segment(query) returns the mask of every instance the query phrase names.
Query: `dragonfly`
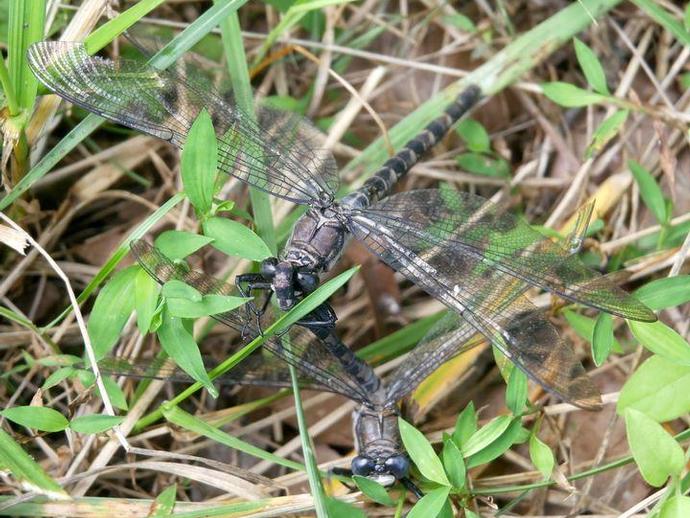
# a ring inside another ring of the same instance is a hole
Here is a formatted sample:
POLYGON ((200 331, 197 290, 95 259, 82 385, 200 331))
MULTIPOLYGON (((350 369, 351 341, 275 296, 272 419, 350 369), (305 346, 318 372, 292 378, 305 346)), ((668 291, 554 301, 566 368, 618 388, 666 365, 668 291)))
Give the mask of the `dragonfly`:
MULTIPOLYGON (((447 360, 486 342, 485 338, 454 312, 448 312, 427 334, 394 371, 383 381, 369 364, 359 358, 341 341, 333 330, 326 332, 321 328, 291 327, 287 343, 281 337, 271 336, 263 345, 268 354, 258 350, 230 371, 213 381, 223 384, 258 385, 277 387, 291 387, 288 363, 299 371, 299 383, 302 388, 331 392, 343 396, 359 404, 353 413, 353 431, 357 453, 352 461, 350 470, 339 470, 341 474, 365 476, 387 487, 399 481, 419 497, 421 493, 409 477, 410 461, 403 449, 398 422, 400 400, 409 395, 431 373, 447 360)), ((525 330, 533 339, 524 341, 522 350, 513 352, 511 359, 526 366, 541 380, 550 379, 548 389, 556 393, 567 392, 581 407, 594 408, 598 403, 598 393, 573 351, 558 335, 554 328, 536 308, 530 313, 514 296, 512 312, 520 313, 525 330)), ((236 287, 207 274, 190 269, 186 262, 172 261, 159 250, 142 239, 132 244, 132 251, 138 262, 160 285, 172 280, 185 282, 203 294, 231 294, 237 292, 236 287)), ((190 382, 195 381, 180 369, 164 359, 132 361, 120 358, 105 358, 99 362, 99 369, 107 374, 190 382)), ((211 316, 243 336, 243 342, 259 334, 259 329, 240 312, 232 311, 211 316)), ((523 286, 515 281, 517 292, 523 293, 523 286)))
MULTIPOLYGON (((259 289, 276 296, 279 308, 287 311, 318 285, 319 279, 338 260, 348 239, 353 235, 387 264, 447 306, 453 312, 458 335, 451 341, 456 348, 470 329, 477 331, 535 380, 569 401, 580 401, 582 393, 569 382, 578 378, 577 373, 565 372, 562 380, 550 365, 547 373, 536 365, 545 358, 546 350, 534 357, 531 342, 558 348, 562 344, 557 332, 523 294, 529 286, 541 288, 567 300, 625 318, 647 322, 656 321, 655 313, 600 273, 588 268, 578 257, 551 241, 509 210, 473 194, 446 189, 427 189, 391 194, 393 187, 443 135, 483 97, 477 85, 468 85, 449 106, 418 135, 407 143, 359 188, 337 201, 339 181, 334 159, 328 151, 318 147, 319 132, 303 117, 260 107, 256 119, 243 112, 206 84, 175 70, 158 70, 139 60, 107 59, 89 55, 81 43, 56 41, 35 43, 28 49, 29 64, 40 81, 63 98, 105 118, 165 140, 182 148, 192 123, 204 108, 211 115, 218 140, 219 170, 279 198, 307 206, 307 211, 298 219, 280 257, 264 260, 259 273, 238 276, 235 283, 245 295, 259 289)), ((328 334, 335 326, 335 313, 330 309, 307 323, 310 329, 328 334)))

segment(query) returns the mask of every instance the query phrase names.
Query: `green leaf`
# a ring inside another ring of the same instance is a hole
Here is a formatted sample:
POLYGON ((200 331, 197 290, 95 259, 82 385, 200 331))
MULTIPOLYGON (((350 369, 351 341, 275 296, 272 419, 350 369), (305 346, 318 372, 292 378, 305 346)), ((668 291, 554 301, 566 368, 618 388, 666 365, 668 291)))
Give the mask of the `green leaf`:
POLYGON ((9 470, 17 481, 23 487, 25 491, 30 491, 45 495, 52 499, 65 499, 69 496, 54 479, 47 473, 43 469, 33 458, 22 449, 8 433, 0 428, 0 457, 3 469, 9 470))
POLYGON ((443 466, 450 482, 454 489, 459 489, 465 486, 466 469, 464 459, 461 451, 452 439, 452 438, 448 436, 444 437, 442 454, 443 466))
POLYGON ((610 95, 606 82, 606 77, 602 66, 598 58, 592 50, 578 38, 574 38, 574 45, 577 58, 580 66, 590 86, 597 92, 603 95, 610 95))
POLYGON ((72 420, 69 425, 71 429, 79 433, 90 434, 100 433, 110 429, 119 424, 124 420, 124 417, 99 414, 91 414, 78 417, 72 420))
POLYGON ((628 324, 635 338, 647 349, 672 362, 687 366, 690 366, 690 344, 681 336, 671 328, 662 322, 658 321, 651 323, 645 323, 634 321, 628 321, 628 324))
POLYGON ((58 432, 64 430, 69 424, 68 420, 60 413, 53 409, 45 407, 33 406, 19 406, 5 409, 0 414, 9 420, 19 425, 45 432, 58 432))
POLYGON ((171 279, 162 286, 161 294, 166 298, 177 299, 185 299, 194 302, 201 302, 204 296, 196 289, 190 285, 178 279, 171 279))
POLYGON ((552 101, 564 107, 581 107, 599 103, 607 102, 609 98, 600 94, 581 89, 571 84, 562 82, 550 82, 541 85, 544 95, 552 101))
POLYGON ((198 318, 206 316, 214 315, 231 311, 244 304, 251 299, 224 295, 209 294, 203 296, 202 300, 197 302, 179 298, 170 298, 165 301, 170 314, 176 317, 187 318, 198 318))
POLYGON ((365 513, 360 509, 348 503, 332 497, 326 497, 326 505, 329 518, 366 518, 365 513))
POLYGON ((493 177, 505 178, 510 177, 510 169, 508 163, 504 160, 500 158, 493 158, 486 155, 475 153, 464 153, 459 155, 456 159, 458 166, 474 174, 493 177))
POLYGON ((193 337, 184 325, 182 319, 173 316, 168 313, 167 309, 164 309, 162 323, 157 332, 159 339, 164 350, 176 363, 181 368, 194 379, 203 385, 215 399, 218 394, 217 389, 214 387, 205 370, 202 358, 197 345, 193 337))
POLYGON ((155 240, 154 244, 164 255, 173 260, 183 259, 194 252, 213 241, 213 238, 206 236, 183 231, 170 230, 162 233, 155 240))
POLYGON ((135 306, 135 295, 134 291, 135 281, 139 270, 139 266, 131 266, 116 273, 98 294, 88 321, 87 327, 97 361, 101 359, 108 354, 117 341, 122 330, 135 306))
POLYGON ((360 490, 373 501, 386 506, 393 506, 395 503, 388 494, 385 488, 377 482, 371 479, 362 476, 354 475, 352 478, 355 483, 360 490))
POLYGON ((532 462, 537 469, 543 476, 545 480, 549 479, 553 470, 555 463, 554 455, 550 448, 538 438, 536 434, 532 433, 529 440, 529 451, 532 462))
POLYGON ((48 376, 41 387, 42 390, 47 390, 51 388, 66 379, 74 375, 77 370, 72 367, 62 367, 54 372, 48 376))
POLYGON ((148 333, 151 327, 152 321, 155 314, 159 298, 160 286, 143 268, 140 268, 135 278, 135 307, 137 315, 137 327, 142 334, 148 333))
POLYGON ((638 410, 627 408, 625 412, 626 432, 631 451, 640 472, 646 482, 655 487, 660 487, 665 483, 669 476, 675 476, 680 474, 684 466, 684 456, 682 448, 674 438, 659 424, 638 410))
POLYGON ((128 410, 128 405, 124 394, 120 386, 112 379, 108 377, 103 377, 103 382, 108 396, 110 400, 114 407, 124 411, 128 410))
POLYGON ((464 448, 466 443, 469 439, 478 429, 478 425, 477 416, 475 410, 474 404, 471 400, 463 411, 458 415, 452 437, 456 444, 462 448, 464 448))
POLYGON ((466 464, 468 469, 487 463, 503 454, 514 444, 518 443, 523 436, 523 428, 518 417, 512 421, 507 429, 495 440, 478 452, 470 456, 466 456, 466 464))
POLYGON ((622 415, 625 410, 629 408, 637 409, 659 422, 669 421, 690 412, 690 367, 665 360, 659 356, 652 356, 644 362, 628 380, 621 391, 617 405, 617 412, 622 415))
POLYGON ((490 151, 490 141, 489 136, 482 124, 472 119, 464 119, 457 125, 456 130, 461 138, 466 143, 468 150, 478 153, 486 152, 490 151))
POLYGON ((205 216, 211 211, 217 172, 217 141, 211 118, 205 108, 198 116, 192 125, 182 152, 181 163, 181 175, 185 191, 190 201, 195 208, 199 217, 205 216))
POLYGON ((467 508, 463 508, 463 510, 465 514, 465 518, 481 518, 478 514, 471 510, 467 508))
POLYGON ((680 495, 676 495, 665 501, 662 506, 660 511, 659 518, 687 518, 690 514, 690 497, 680 495))
POLYGON ((659 310, 680 305, 690 301, 690 275, 677 275, 677 276, 661 278, 648 283, 635 291, 635 297, 653 310, 659 310))
POLYGON ((161 518, 173 516, 173 512, 176 502, 177 488, 177 484, 172 484, 172 485, 163 490, 156 498, 153 506, 148 515, 149 518, 161 518))
POLYGON ((666 201, 658 184, 653 176, 640 164, 633 160, 628 160, 628 166, 639 187, 641 197, 646 206, 654 215, 659 224, 665 224, 668 218, 666 201))
POLYGON ((655 21, 661 25, 672 34, 680 42, 686 46, 690 46, 690 34, 681 22, 677 20, 676 16, 663 8, 658 0, 632 0, 636 5, 645 12, 655 21))
POLYGON ((205 234, 214 239, 211 246, 229 255, 237 256, 254 261, 260 261, 272 256, 271 251, 261 238, 251 230, 240 223, 225 218, 213 217, 204 222, 203 226, 205 234))
POLYGON ((518 368, 514 367, 511 371, 506 389, 506 404, 513 414, 513 415, 517 415, 521 414, 528 396, 528 380, 526 375, 518 368))
POLYGON ((684 26, 687 32, 690 28, 690 1, 686 6, 684 12, 684 17, 683 22, 684 20, 684 26))
POLYGON ((433 490, 424 495, 412 508, 408 513, 406 518, 434 518, 439 514, 444 506, 450 492, 450 487, 441 487, 433 490))
POLYGON ((475 432, 463 446, 462 450, 465 457, 468 457, 482 450, 495 441, 506 431, 513 421, 513 416, 504 415, 497 417, 475 432))
POLYGON ((610 314, 601 312, 597 318, 594 327, 592 341, 592 355, 596 366, 600 366, 607 358, 611 350, 614 341, 613 328, 613 321, 610 314))
POLYGON ((629 114, 628 110, 618 110, 613 114, 602 122, 593 133, 592 140, 587 148, 585 152, 585 158, 591 158, 605 147, 607 143, 617 135, 621 128, 625 123, 629 114))
POLYGON ((448 23, 453 26, 463 31, 467 32, 472 33, 476 32, 476 27, 474 23, 471 19, 466 16, 459 13, 455 13, 450 15, 442 16, 443 23, 448 23))
POLYGON ((423 476, 430 480, 446 486, 450 485, 442 464, 429 442, 423 434, 402 418, 398 418, 400 430, 401 438, 407 452, 423 476))
MULTIPOLYGON (((563 313, 566 319, 577 335, 592 344, 594 339, 594 330, 597 322, 592 318, 586 317, 576 312, 568 310, 565 310, 563 313)), ((616 350, 620 350, 621 346, 614 337, 612 349, 616 350)))

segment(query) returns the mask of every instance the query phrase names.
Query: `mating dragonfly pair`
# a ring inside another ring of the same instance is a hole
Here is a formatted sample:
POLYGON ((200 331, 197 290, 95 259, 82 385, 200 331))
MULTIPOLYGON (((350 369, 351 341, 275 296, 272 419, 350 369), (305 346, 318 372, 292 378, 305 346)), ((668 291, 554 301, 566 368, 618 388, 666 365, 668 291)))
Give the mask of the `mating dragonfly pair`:
MULTIPOLYGON (((603 276, 585 266, 570 250, 547 239, 521 219, 481 197, 448 189, 417 190, 390 195, 396 183, 482 96, 479 88, 470 84, 444 112, 389 160, 359 189, 337 201, 338 177, 335 161, 328 151, 318 148, 318 131, 303 118, 261 107, 255 119, 242 112, 197 78, 174 71, 156 70, 142 61, 112 60, 89 56, 82 43, 40 42, 29 48, 29 66, 46 86, 69 101, 106 118, 182 147, 193 121, 204 108, 211 114, 218 140, 219 170, 249 185, 309 208, 296 224, 281 256, 264 261, 259 273, 237 277, 244 294, 260 290, 274 294, 281 309, 288 310, 317 286, 319 277, 337 261, 348 239, 353 235, 392 268, 445 304, 451 310, 410 353, 386 384, 336 337, 334 311, 326 303, 292 329, 289 349, 276 337, 264 345, 276 358, 258 357, 229 374, 235 382, 283 385, 288 382, 285 362, 298 368, 304 386, 336 392, 360 403, 354 422, 358 451, 351 470, 388 486, 398 480, 408 483, 409 460, 404 456, 397 424, 397 403, 443 363, 484 339, 496 347, 529 376, 555 395, 584 408, 598 408, 601 398, 574 354, 549 321, 524 295, 529 287, 539 287, 567 300, 629 319, 652 322, 657 319, 652 311, 603 276)), ((205 275, 172 262, 141 240, 131 248, 142 266, 162 283, 172 279, 184 280, 202 293, 226 293, 233 288, 205 275)), ((214 316, 232 328, 259 332, 241 311, 214 316)), ((118 371, 154 376, 151 369, 114 360, 118 371)))

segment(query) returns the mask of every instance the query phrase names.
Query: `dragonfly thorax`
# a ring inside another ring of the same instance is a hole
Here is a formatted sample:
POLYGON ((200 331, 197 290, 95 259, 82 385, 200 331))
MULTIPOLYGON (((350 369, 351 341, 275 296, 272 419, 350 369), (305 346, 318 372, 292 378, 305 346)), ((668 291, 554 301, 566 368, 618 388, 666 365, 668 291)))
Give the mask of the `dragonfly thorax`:
POLYGON ((333 263, 339 259, 345 243, 346 229, 337 216, 337 211, 330 207, 325 208, 314 208, 307 211, 296 223, 290 238, 285 247, 282 259, 290 263, 298 270, 309 270, 315 272, 323 272, 329 270, 333 263))

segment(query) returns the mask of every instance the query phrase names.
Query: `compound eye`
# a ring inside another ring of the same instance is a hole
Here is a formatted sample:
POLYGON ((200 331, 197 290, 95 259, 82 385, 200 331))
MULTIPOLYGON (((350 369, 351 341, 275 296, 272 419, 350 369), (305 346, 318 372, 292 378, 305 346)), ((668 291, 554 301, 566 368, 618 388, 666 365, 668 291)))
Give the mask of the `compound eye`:
POLYGON ((275 273, 277 262, 277 258, 271 257, 262 261, 260 269, 262 275, 267 276, 273 276, 275 273))
POLYGON ((375 467, 375 462, 371 459, 367 457, 361 456, 356 456, 353 460, 351 466, 352 471, 354 475, 367 476, 373 472, 375 467))
POLYGON ((407 457, 403 455, 396 455, 389 458, 383 463, 388 472, 394 476, 399 480, 407 476, 409 469, 409 461, 407 457))
POLYGON ((319 281, 318 275, 314 273, 308 272, 297 272, 297 281, 299 285, 304 293, 310 293, 315 290, 318 285, 319 281))

